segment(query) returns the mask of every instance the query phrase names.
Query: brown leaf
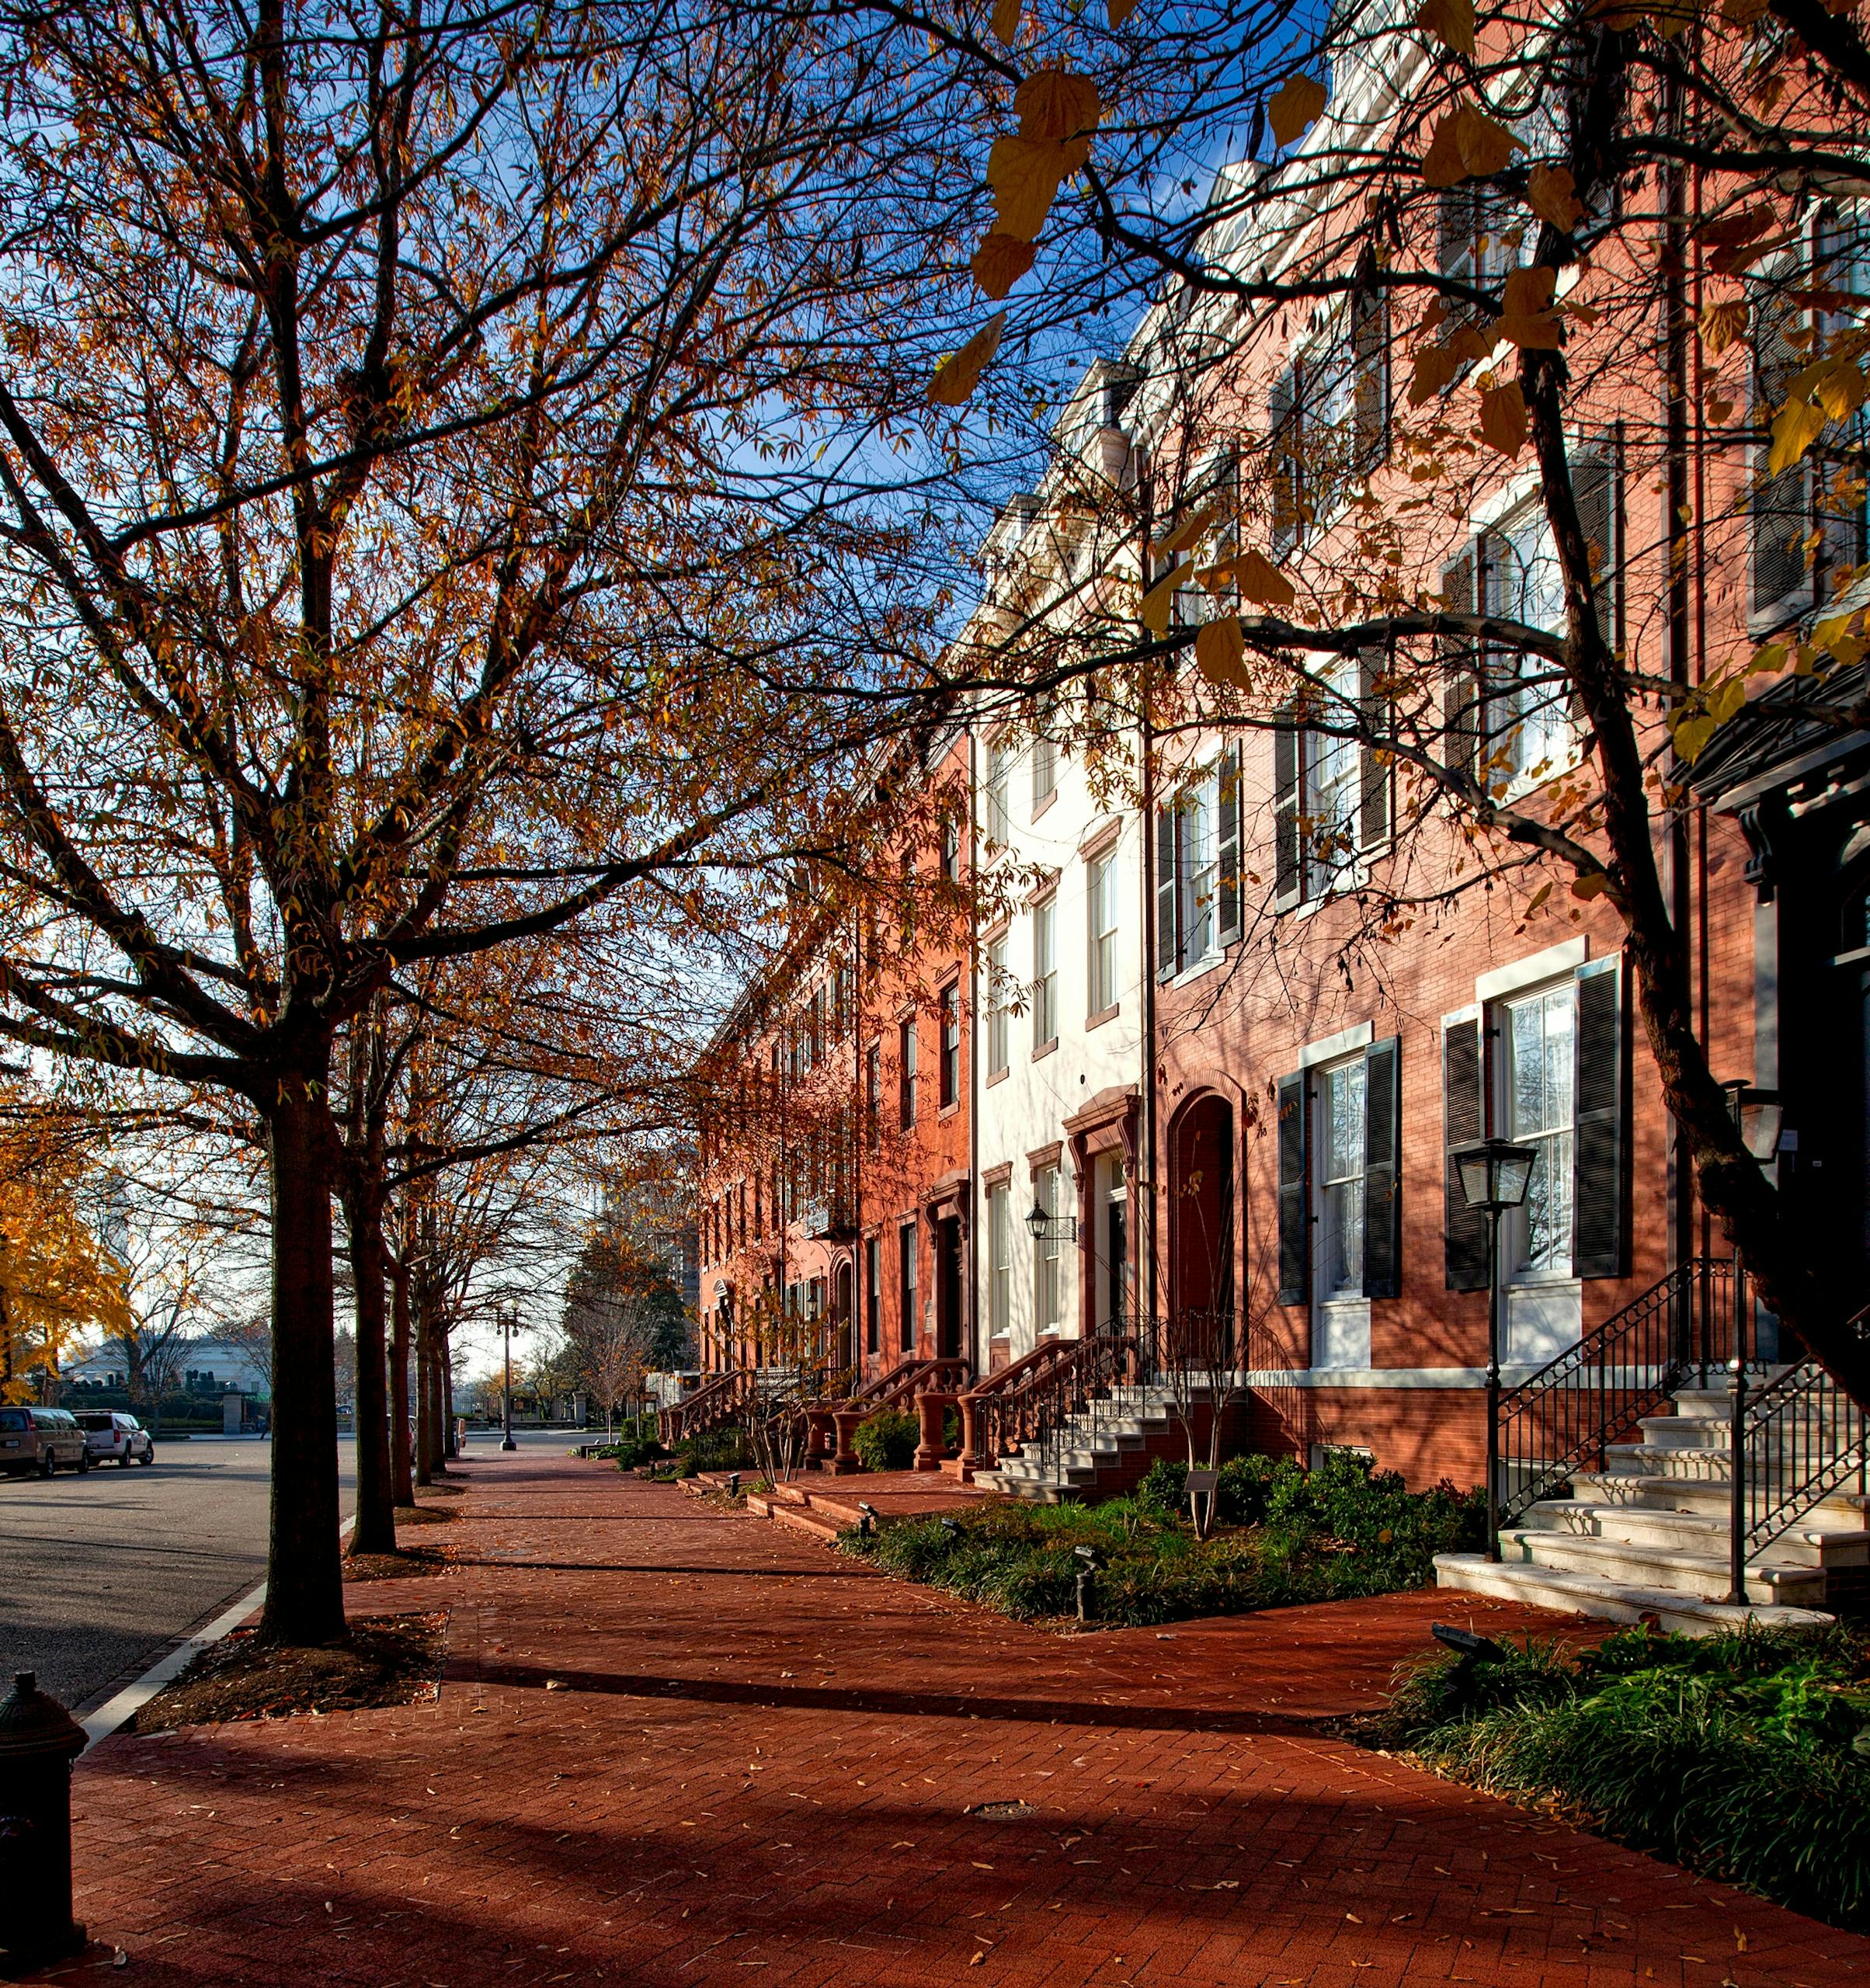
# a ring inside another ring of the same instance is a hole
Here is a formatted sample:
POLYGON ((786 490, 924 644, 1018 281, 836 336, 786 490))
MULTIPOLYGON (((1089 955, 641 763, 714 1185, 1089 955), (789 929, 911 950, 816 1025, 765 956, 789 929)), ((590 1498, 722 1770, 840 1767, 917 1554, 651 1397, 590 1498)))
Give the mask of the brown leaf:
POLYGON ((1016 38, 1022 10, 1022 0, 995 0, 992 19, 992 30, 998 39, 1006 47, 1013 46, 1016 38))
POLYGON ((1749 325, 1750 312, 1747 303, 1743 299, 1730 299, 1706 304, 1700 314, 1699 327, 1702 340, 1710 354, 1719 355, 1745 335, 1749 325))
POLYGON ((1489 118, 1470 105, 1462 104, 1444 114, 1438 121, 1420 168, 1424 184, 1432 188, 1449 188, 1466 178, 1492 176, 1505 169, 1514 150, 1524 148, 1506 127, 1489 118))
POLYGON ((1108 24, 1113 30, 1121 28, 1135 11, 1138 0, 1107 0, 1108 24))
POLYGON ((1608 875, 1599 871, 1577 878, 1570 886, 1571 893, 1575 898, 1587 902, 1603 894, 1609 885, 1608 875))
POLYGON ((1296 596, 1292 585, 1279 570, 1257 551, 1250 550, 1234 561, 1234 577, 1246 599, 1267 606, 1288 606, 1294 603, 1296 596))
POLYGON ((957 352, 943 361, 930 383, 926 396, 930 404, 953 406, 963 405, 975 391, 983 371, 996 352, 1006 326, 1007 313, 998 312, 957 352))
POLYGON ((1555 291, 1557 272, 1550 267, 1537 264, 1511 270, 1506 278, 1503 296, 1503 313, 1507 316, 1531 315, 1549 309, 1555 291))
POLYGON ((995 140, 990 151, 986 178, 996 198, 996 232, 1024 242, 1031 242, 1040 231, 1064 179, 1082 167, 1089 155, 1089 140, 1038 141, 1006 134, 995 140))
POLYGON ((1154 584, 1143 596, 1139 617, 1146 631, 1160 638, 1167 633, 1174 596, 1193 572, 1194 561, 1186 559, 1180 561, 1171 572, 1154 584))
POLYGON ((1294 144, 1321 115, 1328 100, 1328 91, 1323 84, 1305 75, 1291 77, 1267 101, 1268 120, 1275 140, 1281 147, 1294 144))
POLYGON ((971 259, 970 267, 977 284, 987 296, 997 301, 1006 298, 1014 283, 1031 269, 1035 259, 1035 251, 1031 244, 1006 234, 989 232, 971 259))
POLYGON ((1202 674, 1211 683, 1241 689, 1249 688, 1251 680, 1244 663, 1244 641, 1239 617, 1232 615, 1223 620, 1206 623, 1197 631, 1194 647, 1196 662, 1202 674))
POLYGON ((1528 433, 1528 415, 1521 390, 1517 382, 1510 382, 1486 391, 1482 395, 1480 431, 1482 439, 1495 450, 1514 461, 1525 444, 1528 433))
POLYGON ((1562 232, 1569 232, 1582 217, 1584 210, 1576 198, 1574 176, 1567 168, 1542 166, 1534 167, 1528 176, 1527 200, 1535 212, 1562 232))
POLYGON ((1226 512, 1225 499, 1218 499, 1189 514, 1170 533, 1152 547, 1159 558, 1190 550, 1226 512))
POLYGON ((1415 18, 1417 25, 1440 40, 1448 48, 1472 58, 1476 52, 1475 16, 1472 0, 1424 0, 1415 18))
POLYGON ((1503 316, 1489 328, 1497 340, 1504 340, 1523 349, 1556 350, 1562 349, 1562 341, 1561 320, 1556 311, 1546 311, 1526 316, 1503 316))
POLYGON ((1446 346, 1437 345, 1421 349, 1415 354, 1413 372, 1406 398, 1411 407, 1420 406, 1450 386, 1459 374, 1462 363, 1446 346))
POLYGON ((1097 129, 1102 108, 1096 85, 1087 77, 1048 68, 1032 72, 1019 85, 1013 98, 1013 109, 1020 119, 1019 136, 1027 140, 1067 140, 1086 136, 1097 129))

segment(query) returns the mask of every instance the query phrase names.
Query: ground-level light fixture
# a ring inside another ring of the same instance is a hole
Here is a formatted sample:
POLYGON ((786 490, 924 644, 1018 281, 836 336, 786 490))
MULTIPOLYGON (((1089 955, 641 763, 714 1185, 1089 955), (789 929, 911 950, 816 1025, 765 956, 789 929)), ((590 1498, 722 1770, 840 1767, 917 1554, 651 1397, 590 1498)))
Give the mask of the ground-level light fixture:
POLYGON ((1489 1283, 1488 1363, 1486 1371, 1486 1449, 1487 1558, 1494 1562, 1500 1560, 1500 1259, 1498 1228, 1501 1215, 1524 1204, 1538 1154, 1536 1149, 1496 1138, 1475 1141, 1453 1149, 1451 1153, 1468 1206, 1484 1213, 1487 1224, 1489 1283))

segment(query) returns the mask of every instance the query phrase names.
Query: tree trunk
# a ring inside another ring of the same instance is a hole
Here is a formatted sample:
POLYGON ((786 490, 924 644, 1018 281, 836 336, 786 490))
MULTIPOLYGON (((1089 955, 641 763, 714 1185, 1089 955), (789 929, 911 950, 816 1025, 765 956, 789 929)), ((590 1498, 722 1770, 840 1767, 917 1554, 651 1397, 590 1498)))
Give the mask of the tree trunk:
POLYGON ((367 1183, 358 1183, 344 1194, 351 1268, 355 1288, 356 1353, 356 1521, 349 1550, 354 1555, 393 1553, 397 1548, 394 1514, 395 1490, 388 1420, 385 1291, 387 1253, 382 1229, 381 1201, 367 1183))
POLYGON ((389 1415, 394 1503, 406 1507, 414 1503, 413 1464, 410 1426, 410 1371, 411 1325, 408 1270, 399 1261, 391 1263, 391 1325, 389 1415))
POLYGON ((272 1229, 273 1444, 268 1584, 259 1635, 267 1642, 307 1647, 342 1642, 346 1632, 342 1581, 334 1351, 331 1132, 323 1100, 324 1072, 307 1069, 282 1081, 266 1114, 272 1229))

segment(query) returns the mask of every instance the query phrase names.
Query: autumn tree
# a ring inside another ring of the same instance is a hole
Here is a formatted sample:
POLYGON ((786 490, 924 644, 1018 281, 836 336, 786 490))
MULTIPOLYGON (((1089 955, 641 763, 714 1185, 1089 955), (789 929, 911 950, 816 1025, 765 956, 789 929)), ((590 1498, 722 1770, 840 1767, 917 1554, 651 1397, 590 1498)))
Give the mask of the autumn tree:
POLYGON ((17 1044, 242 1100, 262 1131, 270 1178, 276 1402, 267 1637, 315 1644, 342 1635, 332 1371, 334 1045, 399 971, 572 925, 605 903, 630 906, 651 954, 711 860, 742 868, 816 839, 845 758, 867 744, 892 674, 918 672, 931 610, 916 591, 926 534, 857 457, 874 419, 919 395, 945 320, 909 308, 949 281, 944 241, 926 225, 929 165, 967 123, 952 68, 902 23, 784 7, 494 6, 464 16, 272 0, 246 13, 207 0, 164 0, 133 17, 85 8, 0 10, 10 97, 0 151, 5 277, 0 381, 0 599, 9 658, 0 694, 0 828, 12 904, 0 1033, 17 1044))
MULTIPOLYGON (((954 688, 981 704, 1047 698, 1067 743, 1138 787, 1179 735, 1295 728, 1353 743, 1395 774, 1396 859, 1357 878, 1343 955, 1369 960, 1451 906, 1496 894, 1530 919, 1608 905, 1621 924, 1643 1028, 1697 1194, 1744 1256, 1761 1295, 1860 1401, 1870 1401, 1870 1347, 1840 1323, 1851 1304, 1824 1260, 1799 1243, 1779 1193, 1747 1151, 1697 1023, 1688 937, 1677 905, 1698 758, 1762 686, 1797 673, 1835 677, 1838 723, 1856 722, 1855 668, 1865 652, 1862 533, 1866 321, 1860 215, 1870 50, 1854 16, 1800 0, 1541 8, 1428 0, 1418 9, 1222 9, 1208 20, 1209 60, 1243 80, 1222 113, 1170 123, 1133 92, 1138 15, 1006 9, 956 57, 1012 86, 1007 119, 986 157, 976 271, 992 328, 930 395, 1012 422, 1034 396, 1033 345, 1045 328, 1147 299, 1132 337, 1111 354, 1141 447, 1106 474, 1085 467, 1076 434, 1051 440, 1056 506, 954 652, 954 688), (1517 478, 1537 495, 1542 543, 1510 590, 1482 598, 1460 549, 1471 518, 1517 478), (1777 624, 1747 612, 1761 561, 1776 573, 1777 624), (1633 501, 1607 518, 1612 475, 1633 501)), ((1296 864, 1348 865, 1343 825, 1253 794, 1279 857, 1248 910, 1256 936, 1278 947, 1296 864)))

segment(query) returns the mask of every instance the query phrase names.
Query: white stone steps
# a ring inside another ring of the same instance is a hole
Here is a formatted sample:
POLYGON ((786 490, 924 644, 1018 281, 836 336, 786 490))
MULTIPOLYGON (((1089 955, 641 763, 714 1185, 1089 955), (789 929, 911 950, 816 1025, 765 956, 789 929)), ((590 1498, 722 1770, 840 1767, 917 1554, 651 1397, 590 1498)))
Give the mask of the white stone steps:
MULTIPOLYGON (((1726 1593, 1729 1571, 1726 1554, 1529 1529, 1503 1530, 1500 1538, 1503 1557, 1584 1576, 1705 1600, 1726 1593)), ((1747 1590, 1750 1601, 1803 1607, 1816 1606, 1824 1600, 1825 1571, 1819 1567, 1754 1562, 1747 1568, 1747 1590)))
POLYGON ((1816 1627, 1832 1621, 1829 1614, 1802 1607, 1767 1604, 1735 1605, 1524 1562, 1493 1563, 1478 1554, 1444 1554, 1435 1558, 1437 1586, 1626 1624, 1652 1618, 1660 1629, 1676 1633, 1703 1636, 1731 1630, 1749 1621, 1769 1626, 1816 1627))

